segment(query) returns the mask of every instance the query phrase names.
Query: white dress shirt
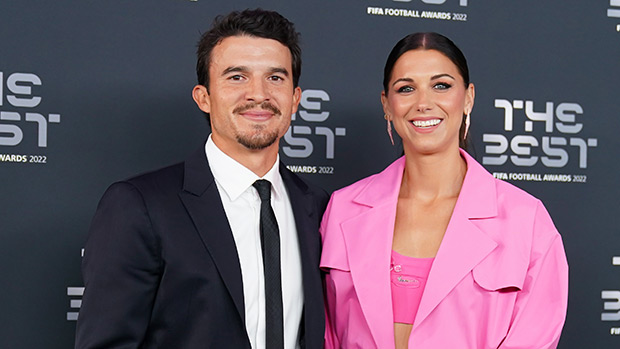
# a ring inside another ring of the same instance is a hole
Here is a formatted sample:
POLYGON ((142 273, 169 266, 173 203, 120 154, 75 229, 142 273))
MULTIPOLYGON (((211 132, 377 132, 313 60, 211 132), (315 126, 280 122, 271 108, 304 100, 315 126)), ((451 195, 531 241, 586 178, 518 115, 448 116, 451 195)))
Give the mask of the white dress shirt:
POLYGON ((205 146, 206 155, 212 172, 231 228, 240 262, 243 286, 246 330, 253 349, 265 349, 265 300, 264 277, 260 237, 260 198, 257 191, 252 185, 257 179, 265 179, 272 183, 271 202, 278 224, 280 237, 283 311, 285 348, 298 348, 299 329, 303 307, 303 294, 301 261, 296 226, 290 201, 279 171, 279 154, 273 166, 265 176, 261 178, 219 149, 209 136, 205 146))

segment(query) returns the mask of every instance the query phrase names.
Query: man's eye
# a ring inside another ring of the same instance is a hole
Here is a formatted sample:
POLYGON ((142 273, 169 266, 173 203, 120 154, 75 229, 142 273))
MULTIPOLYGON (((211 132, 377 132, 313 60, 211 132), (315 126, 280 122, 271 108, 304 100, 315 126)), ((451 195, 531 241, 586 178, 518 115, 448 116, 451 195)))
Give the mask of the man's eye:
POLYGON ((283 78, 279 76, 270 76, 270 78, 269 79, 273 81, 283 81, 283 78))
POLYGON ((233 75, 229 77, 230 80, 234 80, 237 81, 242 79, 243 77, 240 75, 233 75))

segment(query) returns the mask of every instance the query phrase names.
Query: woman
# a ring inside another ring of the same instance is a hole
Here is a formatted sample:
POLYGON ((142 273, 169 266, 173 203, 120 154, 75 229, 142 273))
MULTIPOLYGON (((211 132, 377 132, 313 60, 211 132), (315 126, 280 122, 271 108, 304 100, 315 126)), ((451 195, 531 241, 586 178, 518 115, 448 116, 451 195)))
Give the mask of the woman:
POLYGON ((404 155, 380 173, 361 180, 333 194, 321 225, 323 244, 321 267, 326 273, 326 348, 553 348, 557 345, 565 317, 567 304, 568 268, 561 238, 541 202, 518 188, 494 178, 459 146, 466 137, 475 95, 474 85, 470 83, 466 60, 462 53, 448 38, 436 33, 416 33, 403 38, 390 53, 384 70, 384 88, 380 98, 391 135, 391 123, 403 142, 404 155))

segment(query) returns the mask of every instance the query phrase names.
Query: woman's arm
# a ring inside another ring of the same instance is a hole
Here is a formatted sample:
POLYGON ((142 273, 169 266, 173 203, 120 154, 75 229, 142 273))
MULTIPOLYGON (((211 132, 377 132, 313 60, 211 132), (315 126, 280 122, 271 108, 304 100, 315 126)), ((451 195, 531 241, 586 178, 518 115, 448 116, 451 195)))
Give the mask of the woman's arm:
POLYGON ((539 203, 533 229, 533 242, 529 266, 523 288, 517 297, 511 326, 505 339, 499 347, 503 349, 524 348, 535 348, 540 349, 557 347, 566 316, 568 297, 568 266, 561 237, 555 228, 549 215, 541 203, 539 203))

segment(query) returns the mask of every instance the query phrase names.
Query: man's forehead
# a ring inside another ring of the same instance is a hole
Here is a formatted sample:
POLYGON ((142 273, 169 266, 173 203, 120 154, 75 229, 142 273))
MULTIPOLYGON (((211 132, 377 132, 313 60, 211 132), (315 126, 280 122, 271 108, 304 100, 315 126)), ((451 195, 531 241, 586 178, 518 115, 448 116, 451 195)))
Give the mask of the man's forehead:
POLYGON ((288 47, 273 39, 262 38, 253 36, 242 35, 223 38, 213 49, 211 53, 210 65, 209 69, 216 69, 219 71, 234 69, 239 70, 250 70, 258 68, 269 70, 285 70, 290 73, 292 66, 292 55, 288 47))

